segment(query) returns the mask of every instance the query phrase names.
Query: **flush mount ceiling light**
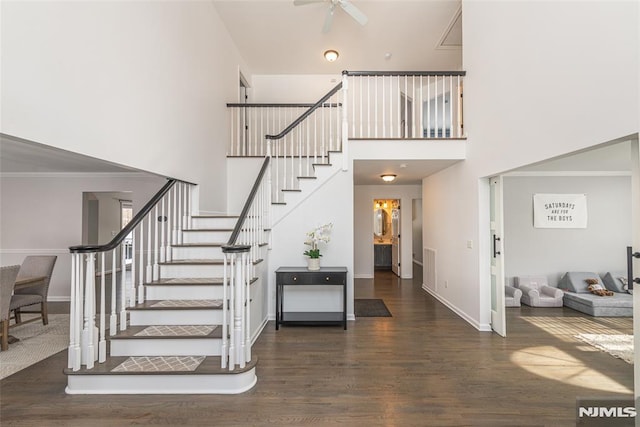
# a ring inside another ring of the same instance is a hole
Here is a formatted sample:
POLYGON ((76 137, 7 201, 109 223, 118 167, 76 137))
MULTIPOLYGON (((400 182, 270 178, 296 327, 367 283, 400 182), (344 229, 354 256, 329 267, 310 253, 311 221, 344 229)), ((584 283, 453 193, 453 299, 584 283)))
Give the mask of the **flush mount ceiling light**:
POLYGON ((384 174, 380 177, 386 182, 391 182, 395 180, 396 176, 395 174, 384 174))
POLYGON ((325 58, 328 62, 332 62, 336 61, 339 56, 339 53, 335 50, 328 50, 324 52, 324 56, 325 58))

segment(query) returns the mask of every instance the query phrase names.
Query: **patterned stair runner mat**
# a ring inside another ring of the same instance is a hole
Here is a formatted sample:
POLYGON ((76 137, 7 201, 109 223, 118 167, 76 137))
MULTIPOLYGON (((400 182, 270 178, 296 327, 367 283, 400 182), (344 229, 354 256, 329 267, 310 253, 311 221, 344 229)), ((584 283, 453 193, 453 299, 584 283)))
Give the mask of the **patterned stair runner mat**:
POLYGON ((153 304, 152 307, 163 307, 167 308, 180 307, 222 307, 222 300, 164 300, 153 304))
POLYGON ((159 326, 150 326, 135 334, 135 336, 207 336, 218 327, 214 325, 161 325, 159 326))
POLYGON ((194 371, 204 360, 206 356, 155 356, 153 357, 145 356, 139 357, 130 357, 122 363, 114 368, 111 372, 161 372, 194 371))

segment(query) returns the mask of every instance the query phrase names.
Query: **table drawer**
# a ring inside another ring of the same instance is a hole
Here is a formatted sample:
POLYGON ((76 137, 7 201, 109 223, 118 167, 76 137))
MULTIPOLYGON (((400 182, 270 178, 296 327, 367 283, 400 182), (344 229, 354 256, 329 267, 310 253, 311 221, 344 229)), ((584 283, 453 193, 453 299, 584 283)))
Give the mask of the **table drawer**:
POLYGON ((306 272, 304 273, 278 273, 277 281, 283 285, 338 285, 343 285, 344 281, 344 273, 338 273, 306 272))

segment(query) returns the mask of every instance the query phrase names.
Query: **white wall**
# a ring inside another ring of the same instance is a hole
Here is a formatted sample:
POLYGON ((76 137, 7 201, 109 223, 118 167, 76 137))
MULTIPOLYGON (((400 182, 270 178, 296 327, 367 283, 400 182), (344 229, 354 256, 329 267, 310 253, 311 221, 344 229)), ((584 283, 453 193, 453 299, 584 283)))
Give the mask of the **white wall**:
POLYGON ((63 1, 3 2, 1 21, 2 132, 8 134, 140 169, 200 184, 201 206, 207 212, 226 211, 225 160, 228 125, 226 103, 238 101, 238 68, 242 69, 246 77, 250 74, 211 2, 186 1, 111 2, 67 2, 63 1))
MULTIPOLYGON (((318 226, 328 223, 333 223, 330 243, 320 245, 322 257, 320 266, 344 266, 348 268, 347 295, 348 302, 347 311, 348 317, 353 318, 354 247, 353 243, 354 191, 352 170, 340 172, 330 178, 307 199, 274 226, 272 232, 272 249, 269 255, 270 284, 269 289, 269 317, 275 319, 275 270, 282 266, 298 266, 307 267, 306 258, 302 253, 310 247, 304 245, 306 233, 318 226)), ((339 311, 342 303, 342 294, 338 288, 328 290, 323 287, 306 288, 298 293, 296 289, 287 289, 287 296, 285 300, 286 307, 294 307, 299 311, 339 311)))
POLYGON ((249 102, 254 103, 315 103, 327 93, 341 81, 341 75, 254 75, 251 82, 249 102))
POLYGON ((504 178, 503 185, 505 276, 511 281, 515 275, 546 275, 551 285, 556 285, 561 276, 567 271, 588 271, 603 274, 609 271, 614 272, 626 271, 625 247, 631 245, 631 176, 523 176, 504 178), (533 227, 533 212, 532 197, 537 193, 587 194, 588 225, 586 229, 542 229, 533 227))
POLYGON ((483 331, 489 328, 489 291, 488 176, 521 166, 619 138, 638 131, 638 2, 547 2, 529 1, 509 2, 463 1, 463 67, 466 71, 464 101, 465 130, 468 135, 467 160, 423 180, 424 228, 424 245, 437 249, 438 282, 448 280, 449 286, 429 290, 473 325, 483 331), (466 247, 468 239, 473 242, 471 250, 466 247))
POLYGON ((412 235, 412 199, 419 198, 421 194, 421 187, 417 185, 355 185, 354 190, 354 197, 353 201, 354 209, 353 225, 354 229, 354 265, 355 277, 362 278, 372 278, 374 274, 373 220, 373 199, 399 199, 401 208, 401 261, 401 277, 406 278, 412 278, 412 252, 413 248, 412 235))
POLYGON ((70 269, 71 259, 68 247, 82 244, 82 218, 83 192, 102 191, 131 191, 135 214, 166 182, 164 178, 134 174, 45 174, 22 175, 18 174, 5 174, 0 181, 0 192, 2 196, 0 207, 0 248, 0 265, 21 264, 26 255, 57 255, 58 259, 54 271, 49 291, 49 300, 68 300, 70 293, 70 269))

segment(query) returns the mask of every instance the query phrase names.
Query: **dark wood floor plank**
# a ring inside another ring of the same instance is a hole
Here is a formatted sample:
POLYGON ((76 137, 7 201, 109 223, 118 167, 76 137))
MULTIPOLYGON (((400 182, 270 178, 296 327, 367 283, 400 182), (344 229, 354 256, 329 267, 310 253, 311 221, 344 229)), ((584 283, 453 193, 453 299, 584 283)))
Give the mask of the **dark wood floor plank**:
POLYGON ((531 426, 574 426, 576 397, 628 396, 633 388, 633 366, 592 348, 574 337, 578 333, 632 333, 631 319, 603 319, 589 317, 565 308, 542 309, 525 307, 508 310, 508 339, 477 331, 421 289, 421 271, 416 271, 416 280, 401 280, 387 272, 380 272, 374 280, 356 280, 355 295, 360 298, 382 298, 394 317, 362 318, 350 323, 347 332, 338 327, 285 327, 276 332, 271 322, 252 350, 259 359, 257 370, 258 383, 252 391, 239 395, 70 396, 63 393, 67 378, 61 373, 66 363, 66 350, 0 382, 1 425, 50 426, 193 425, 240 426, 257 425, 432 426, 495 426, 508 425, 531 426))

